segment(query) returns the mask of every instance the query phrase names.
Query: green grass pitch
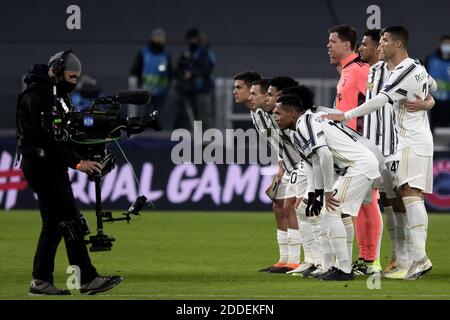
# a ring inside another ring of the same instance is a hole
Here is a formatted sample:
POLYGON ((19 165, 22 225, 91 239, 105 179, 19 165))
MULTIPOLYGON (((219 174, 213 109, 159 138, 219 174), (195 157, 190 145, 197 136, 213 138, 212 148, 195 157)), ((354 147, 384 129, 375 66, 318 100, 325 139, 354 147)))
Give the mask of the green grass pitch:
MULTIPOLYGON (((124 276, 124 281, 112 291, 94 296, 81 296, 75 289, 72 295, 64 299, 219 299, 349 299, 450 299, 450 258, 448 246, 450 242, 450 215, 430 214, 427 251, 433 263, 433 271, 417 281, 390 280, 381 278, 381 289, 368 289, 365 276, 349 282, 325 282, 280 274, 257 273, 259 269, 274 263, 277 257, 276 235, 273 215, 269 213, 223 212, 159 212, 155 213, 144 213, 141 219, 128 225, 122 222, 104 225, 106 233, 116 238, 112 251, 91 253, 91 257, 99 272, 106 275, 119 274, 124 276)), ((59 299, 54 297, 28 297, 27 292, 31 275, 32 260, 40 228, 39 212, 35 211, 0 212, 0 299, 59 299)), ((55 282, 59 287, 64 287, 68 276, 65 272, 68 265, 64 245, 62 241, 56 259, 55 282)), ((387 232, 385 229, 382 248, 382 262, 384 267, 389 257, 391 249, 387 232)), ((87 213, 92 230, 95 226, 93 213, 87 213)))

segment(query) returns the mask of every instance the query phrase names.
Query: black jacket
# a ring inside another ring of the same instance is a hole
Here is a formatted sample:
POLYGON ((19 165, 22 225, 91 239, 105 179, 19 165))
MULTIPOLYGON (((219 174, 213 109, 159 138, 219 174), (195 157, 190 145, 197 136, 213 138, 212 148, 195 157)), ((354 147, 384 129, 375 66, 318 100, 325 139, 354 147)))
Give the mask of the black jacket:
POLYGON ((178 88, 185 93, 209 93, 213 90, 214 84, 213 85, 212 73, 215 65, 214 56, 209 48, 203 45, 193 49, 189 49, 181 54, 177 63, 175 74, 178 80, 179 84, 178 88), (184 73, 187 71, 191 73, 191 78, 187 79, 184 79, 184 73))
POLYGON ((53 136, 42 127, 42 112, 51 112, 54 101, 52 92, 53 82, 48 73, 48 66, 43 64, 37 64, 32 67, 29 72, 24 81, 27 85, 26 89, 19 95, 18 100, 16 114, 16 125, 18 140, 18 150, 22 157, 22 169, 28 169, 57 172, 66 171, 68 167, 75 168, 77 164, 81 161, 81 157, 76 153, 55 140, 53 136))

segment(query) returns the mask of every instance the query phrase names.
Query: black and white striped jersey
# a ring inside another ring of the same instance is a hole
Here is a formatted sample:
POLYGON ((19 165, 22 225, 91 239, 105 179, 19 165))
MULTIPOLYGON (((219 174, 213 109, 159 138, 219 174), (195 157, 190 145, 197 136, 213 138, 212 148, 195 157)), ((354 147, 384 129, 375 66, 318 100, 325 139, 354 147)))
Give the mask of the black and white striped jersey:
POLYGON ((302 159, 300 155, 295 147, 291 141, 289 135, 289 129, 281 130, 278 126, 275 120, 273 113, 263 112, 266 118, 268 123, 270 123, 272 129, 277 135, 273 138, 278 140, 279 149, 279 153, 282 160, 283 160, 286 171, 290 174, 295 170, 299 170, 298 174, 304 174, 302 168, 304 166, 298 165, 301 163, 302 159))
POLYGON ((302 160, 297 150, 290 140, 289 133, 285 130, 281 130, 278 126, 272 113, 268 113, 259 108, 254 111, 251 111, 251 116, 255 127, 259 134, 267 138, 272 148, 276 150, 280 160, 283 160, 286 171, 290 174, 295 170, 301 170, 302 166, 298 165, 302 160))
POLYGON ((252 119, 253 124, 255 128, 260 135, 265 135, 267 130, 270 126, 270 125, 267 121, 266 117, 264 115, 264 111, 259 108, 254 111, 250 111, 250 115, 252 119))
MULTIPOLYGON (((395 112, 391 103, 387 103, 382 108, 374 112, 364 116, 363 136, 374 143, 380 150, 383 156, 387 157, 395 154, 398 141, 397 133, 395 125, 395 112)), ((371 99, 379 93, 387 81, 390 73, 387 66, 387 62, 383 61, 382 60, 370 67, 366 95, 366 101, 371 99)))
POLYGON ((355 176, 361 174, 365 175, 370 179, 375 179, 380 176, 378 168, 378 161, 373 153, 359 140, 362 136, 338 122, 330 121, 321 117, 325 112, 312 112, 308 110, 297 120, 296 127, 296 131, 292 137, 299 150, 307 157, 311 157, 315 149, 325 146, 327 146, 333 157, 334 167, 337 172, 342 171, 347 172, 348 176, 355 176))

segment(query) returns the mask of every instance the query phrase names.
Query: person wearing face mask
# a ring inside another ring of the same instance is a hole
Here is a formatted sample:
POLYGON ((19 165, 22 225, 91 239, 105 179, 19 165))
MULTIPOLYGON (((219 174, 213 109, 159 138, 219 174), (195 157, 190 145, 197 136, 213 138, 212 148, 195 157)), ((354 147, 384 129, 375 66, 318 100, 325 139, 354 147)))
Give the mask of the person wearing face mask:
MULTIPOLYGON (((181 105, 183 108, 183 112, 188 114, 189 122, 195 120, 202 121, 203 130, 213 127, 214 123, 214 101, 213 97, 214 89, 214 83, 212 73, 216 63, 215 55, 205 43, 204 38, 198 29, 193 28, 187 31, 186 36, 188 47, 180 56, 177 63, 175 71, 176 80, 176 90, 178 99, 178 103, 172 105, 181 105)), ((178 127, 176 122, 175 127, 178 127)))
POLYGON ((433 133, 436 127, 448 127, 450 120, 449 112, 450 110, 450 35, 445 35, 441 37, 439 48, 433 53, 427 57, 425 65, 428 72, 436 81, 437 85, 437 89, 433 94, 435 101, 435 107, 430 110, 431 114, 430 126, 433 133))
POLYGON ((151 103, 145 108, 139 105, 139 110, 141 115, 150 113, 153 110, 162 111, 170 85, 172 77, 172 67, 171 56, 166 50, 166 33, 162 28, 158 28, 152 31, 150 39, 147 45, 141 48, 137 53, 130 72, 129 85, 130 89, 142 88, 149 91, 151 95, 151 103))
POLYGON ((82 294, 93 294, 110 290, 123 279, 119 276, 100 276, 91 262, 83 237, 89 232, 86 221, 78 209, 75 201, 68 174, 68 167, 83 172, 101 172, 101 164, 84 159, 71 149, 69 145, 56 141, 51 131, 43 123, 43 114, 50 114, 54 111, 69 111, 72 107, 69 94, 75 87, 81 72, 81 62, 70 49, 52 56, 48 64, 36 64, 29 71, 24 80, 26 87, 23 92, 19 94, 16 112, 17 150, 21 161, 20 166, 26 180, 37 196, 41 215, 42 227, 34 259, 31 285, 29 291, 30 295, 67 295, 71 294, 68 290, 56 288, 53 276, 56 252, 60 242, 64 238, 69 264, 77 267, 79 271, 76 275, 80 285, 78 288, 82 294))

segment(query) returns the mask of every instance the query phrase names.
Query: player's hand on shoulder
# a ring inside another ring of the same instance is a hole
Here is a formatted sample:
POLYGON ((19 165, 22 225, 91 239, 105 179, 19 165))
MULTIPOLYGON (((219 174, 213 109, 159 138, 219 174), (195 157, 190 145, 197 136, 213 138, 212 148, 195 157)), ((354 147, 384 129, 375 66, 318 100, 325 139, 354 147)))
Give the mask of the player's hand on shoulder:
POLYGON ((329 120, 336 121, 344 121, 345 119, 345 117, 343 113, 339 114, 324 114, 320 116, 322 117, 329 120))

